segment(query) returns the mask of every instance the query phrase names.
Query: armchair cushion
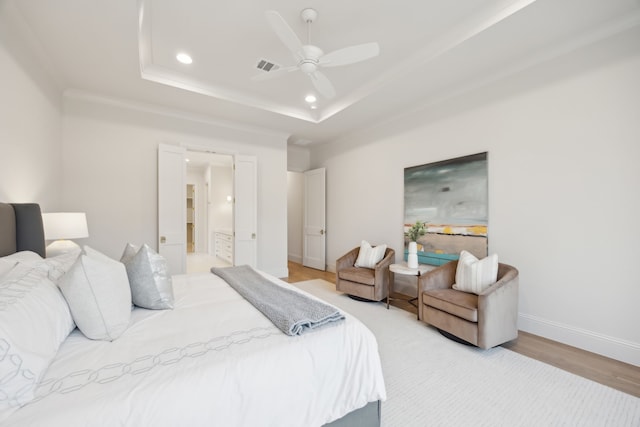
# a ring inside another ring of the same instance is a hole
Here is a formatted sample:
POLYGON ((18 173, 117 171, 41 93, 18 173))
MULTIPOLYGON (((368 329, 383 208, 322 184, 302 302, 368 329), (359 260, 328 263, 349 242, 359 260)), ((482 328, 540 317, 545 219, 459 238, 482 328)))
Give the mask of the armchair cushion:
POLYGON ((497 281, 498 269, 498 257, 496 253, 480 260, 467 251, 462 250, 458 261, 453 289, 464 292, 468 292, 476 294, 481 294, 484 290, 497 281))
POLYGON ((360 267, 372 269, 376 268, 376 264, 378 264, 384 257, 387 246, 386 244, 379 245, 373 248, 367 241, 363 240, 361 244, 357 259, 355 263, 355 267, 360 267))
POLYGON ((341 279, 368 285, 373 286, 375 285, 375 271, 371 269, 366 268, 352 267, 347 267, 346 269, 340 270, 338 274, 340 279, 341 279))
POLYGON ((424 301, 430 306, 472 322, 478 322, 478 296, 474 294, 463 292, 459 292, 452 289, 434 289, 425 291, 423 297, 424 301))

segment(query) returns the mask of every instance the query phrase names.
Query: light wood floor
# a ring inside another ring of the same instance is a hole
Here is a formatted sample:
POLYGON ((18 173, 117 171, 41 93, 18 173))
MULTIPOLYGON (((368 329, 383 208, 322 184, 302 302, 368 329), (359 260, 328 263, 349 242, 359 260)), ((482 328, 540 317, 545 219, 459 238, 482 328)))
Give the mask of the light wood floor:
MULTIPOLYGON (((518 340, 502 345, 507 349, 543 362, 635 396, 640 397, 640 368, 541 337, 520 330, 518 340)), ((305 267, 297 263, 289 262, 289 277, 284 279, 291 283, 305 280, 320 279, 335 283, 335 274, 330 272, 317 270, 305 267)), ((414 306, 401 299, 397 299, 391 304, 416 314, 417 310, 414 306)), ((401 298, 404 296, 396 295, 401 298)))

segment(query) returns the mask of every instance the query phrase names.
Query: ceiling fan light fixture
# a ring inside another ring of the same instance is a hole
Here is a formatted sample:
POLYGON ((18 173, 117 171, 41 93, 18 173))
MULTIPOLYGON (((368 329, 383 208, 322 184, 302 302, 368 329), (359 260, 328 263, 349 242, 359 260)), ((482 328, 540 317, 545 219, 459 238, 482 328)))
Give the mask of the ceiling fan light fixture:
MULTIPOLYGON (((379 55, 379 45, 375 42, 350 46, 333 51, 325 55, 322 49, 317 46, 311 44, 310 29, 311 25, 317 18, 317 11, 308 7, 302 11, 301 16, 302 20, 307 23, 307 44, 303 44, 295 32, 277 11, 269 10, 265 12, 268 23, 276 35, 296 60, 296 65, 286 66, 273 73, 269 73, 270 77, 280 76, 292 71, 299 70, 308 76, 317 92, 325 98, 330 99, 336 96, 334 85, 320 69, 324 67, 334 67, 348 65, 364 61, 379 55)), ((253 80, 265 80, 265 74, 252 77, 253 80)))
POLYGON ((177 62, 178 61, 183 64, 188 65, 192 63, 193 62, 192 58, 189 54, 182 52, 181 52, 176 55, 177 62))
POLYGON ((317 69, 317 65, 314 63, 310 61, 302 61, 299 66, 300 70, 306 74, 310 74, 315 72, 317 69))

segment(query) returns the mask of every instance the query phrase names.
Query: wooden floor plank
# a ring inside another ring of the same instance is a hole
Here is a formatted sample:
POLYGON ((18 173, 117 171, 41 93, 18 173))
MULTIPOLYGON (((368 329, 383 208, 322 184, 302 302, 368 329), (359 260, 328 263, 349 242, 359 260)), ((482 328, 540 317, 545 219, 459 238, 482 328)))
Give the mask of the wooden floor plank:
MULTIPOLYGON (((518 339, 502 346, 510 350, 586 378, 635 396, 640 398, 640 368, 612 359, 522 331, 520 331, 518 339)), ((322 279, 335 284, 335 274, 330 272, 312 269, 289 261, 289 276, 285 280, 291 283, 308 280, 322 279)), ((399 294, 393 294, 397 298, 390 303, 397 307, 417 314, 417 309, 405 300, 409 297, 399 294)))

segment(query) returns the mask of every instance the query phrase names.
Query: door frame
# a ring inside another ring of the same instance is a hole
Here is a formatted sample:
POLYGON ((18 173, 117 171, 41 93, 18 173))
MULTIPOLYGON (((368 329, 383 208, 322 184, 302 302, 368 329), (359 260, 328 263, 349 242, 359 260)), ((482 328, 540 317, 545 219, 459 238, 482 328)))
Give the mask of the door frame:
POLYGON ((248 265, 257 269, 258 261, 258 240, 257 219, 258 187, 257 182, 258 178, 257 161, 257 156, 251 155, 243 155, 237 154, 233 159, 233 265, 248 265), (252 214, 246 215, 246 211, 242 212, 242 208, 245 208, 249 206, 253 206, 252 214), (245 175, 240 177, 241 170, 244 170, 245 175), (243 188, 239 195, 238 188, 243 188), (250 174, 246 173, 248 167, 250 174))
POLYGON ((303 233, 302 262, 303 266, 314 268, 322 271, 326 271, 326 168, 318 168, 304 171, 303 233), (311 190, 310 185, 315 185, 311 190), (315 181, 311 181, 312 177, 315 181))
MULTIPOLYGON (((214 154, 227 155, 232 157, 234 166, 237 160, 246 157, 253 157, 257 166, 257 156, 253 155, 245 155, 235 152, 230 152, 223 150, 215 150, 210 147, 204 147, 199 145, 182 143, 178 144, 162 143, 157 146, 163 146, 174 147, 178 150, 182 150, 183 154, 183 167, 182 171, 183 177, 183 190, 180 205, 183 207, 186 199, 186 184, 187 168, 184 159, 188 151, 214 154)), ((255 197, 254 210, 255 226, 252 232, 255 237, 252 257, 256 268, 258 261, 257 238, 257 218, 258 212, 257 199, 258 195, 257 176, 257 167, 254 171, 256 180, 253 197, 255 197)), ((182 221, 185 232, 183 234, 184 240, 183 245, 184 251, 184 267, 183 271, 186 271, 186 210, 184 210, 183 221, 182 221)), ((234 202, 237 197, 236 178, 236 172, 234 169, 233 184, 233 194, 234 202)), ((235 203, 233 203, 234 217, 233 226, 235 235, 235 203)), ((234 266, 236 263, 236 246, 234 243, 234 266)), ((159 239, 160 234, 158 234, 158 246, 160 246, 159 239)), ((158 203, 158 211, 161 206, 158 203)), ((160 187, 157 191, 160 192, 160 187)), ((159 193, 158 197, 161 197, 159 193)))
POLYGON ((168 262, 171 274, 183 274, 186 270, 186 209, 185 205, 186 199, 186 168, 184 158, 185 151, 184 147, 167 144, 158 144, 156 155, 157 159, 157 193, 158 198, 157 203, 157 241, 158 253, 164 257, 168 262), (167 180, 167 172, 173 172, 169 174, 177 179, 177 183, 171 179, 167 180), (177 167, 181 168, 181 173, 176 172, 177 167), (165 179, 161 178, 164 171, 165 179))

